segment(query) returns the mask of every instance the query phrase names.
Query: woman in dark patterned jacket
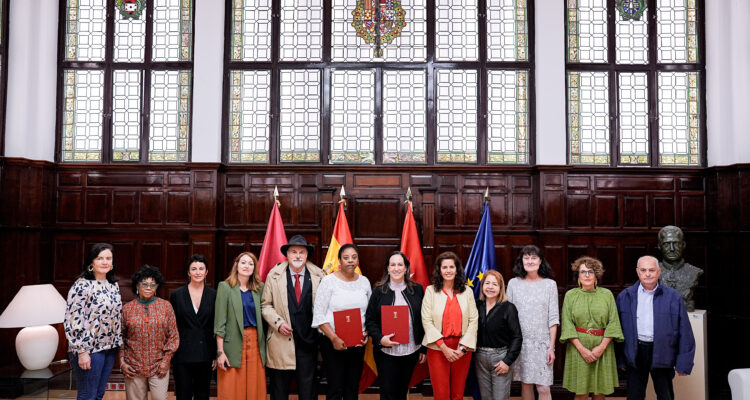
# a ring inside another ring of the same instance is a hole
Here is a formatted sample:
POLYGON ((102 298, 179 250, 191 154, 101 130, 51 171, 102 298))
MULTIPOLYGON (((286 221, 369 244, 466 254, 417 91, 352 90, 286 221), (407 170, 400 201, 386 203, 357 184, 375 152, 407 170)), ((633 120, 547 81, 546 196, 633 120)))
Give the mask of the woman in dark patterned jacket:
POLYGON ((114 276, 113 246, 106 243, 98 243, 93 245, 85 261, 82 273, 72 286, 68 294, 64 327, 68 345, 69 357, 75 373, 78 390, 77 399, 102 399, 105 391, 105 386, 112 369, 118 349, 122 344, 121 325, 121 313, 122 305, 119 287, 114 276))
POLYGON ((167 400, 171 358, 179 347, 179 335, 174 310, 169 302, 156 296, 157 289, 163 282, 162 276, 158 268, 145 264, 131 278, 132 286, 137 298, 124 305, 122 315, 124 344, 120 352, 121 362, 121 369, 125 378, 126 399, 147 399, 150 391, 152 400, 167 400))

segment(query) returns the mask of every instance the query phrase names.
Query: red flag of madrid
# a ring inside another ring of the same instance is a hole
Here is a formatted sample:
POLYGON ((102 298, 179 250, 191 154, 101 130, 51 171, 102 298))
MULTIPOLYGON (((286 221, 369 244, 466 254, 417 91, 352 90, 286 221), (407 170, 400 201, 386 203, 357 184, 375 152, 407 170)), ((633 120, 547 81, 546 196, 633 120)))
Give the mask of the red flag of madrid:
POLYGON ((266 233, 260 255, 259 260, 260 279, 264 282, 269 271, 278 263, 284 261, 286 257, 281 253, 280 248, 282 245, 287 244, 287 240, 282 220, 280 215, 278 202, 275 202, 269 220, 266 233))

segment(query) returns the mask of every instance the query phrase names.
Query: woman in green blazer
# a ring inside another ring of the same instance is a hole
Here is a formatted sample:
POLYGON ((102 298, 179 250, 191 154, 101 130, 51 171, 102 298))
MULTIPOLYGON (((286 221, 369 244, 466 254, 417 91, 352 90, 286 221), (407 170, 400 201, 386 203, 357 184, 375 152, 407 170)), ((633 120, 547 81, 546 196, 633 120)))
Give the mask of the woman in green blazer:
POLYGON ((219 399, 266 399, 266 383, 264 366, 266 362, 266 355, 264 331, 262 326, 261 299, 263 284, 260 280, 256 255, 244 251, 236 257, 229 277, 218 285, 215 312, 214 330, 217 342, 217 365, 219 366, 217 388, 219 399))

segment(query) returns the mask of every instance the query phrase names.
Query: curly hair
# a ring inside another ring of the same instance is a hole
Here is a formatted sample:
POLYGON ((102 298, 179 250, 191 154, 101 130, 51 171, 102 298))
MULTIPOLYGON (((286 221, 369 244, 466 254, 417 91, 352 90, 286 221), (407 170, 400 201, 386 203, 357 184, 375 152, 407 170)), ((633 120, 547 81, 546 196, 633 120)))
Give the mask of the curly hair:
POLYGON ((603 275, 604 271, 603 264, 597 259, 592 257, 586 256, 582 256, 575 260, 571 265, 571 270, 577 274, 579 270, 582 265, 594 271, 597 281, 600 281, 603 275))
POLYGON ((440 272, 442 262, 445 260, 450 260, 454 261, 456 268, 456 273, 453 285, 453 290, 459 293, 463 293, 466 288, 466 279, 462 264, 458 256, 453 252, 447 251, 442 253, 437 257, 431 278, 431 282, 437 292, 438 291, 442 290, 444 280, 440 272))
POLYGON ((548 278, 552 277, 552 269, 550 265, 544 257, 543 253, 540 248, 534 245, 526 245, 521 250, 517 258, 513 268, 513 271, 515 275, 521 278, 525 278, 527 274, 523 264, 523 257, 526 255, 535 255, 540 258, 540 265, 538 271, 538 275, 543 278, 548 278))
POLYGON ((157 285, 161 286, 164 282, 162 275, 160 271, 157 267, 146 264, 144 265, 133 274, 131 278, 131 286, 133 293, 137 293, 137 285, 142 281, 151 277, 157 285))
POLYGON ((119 280, 114 275, 115 264, 114 257, 114 250, 113 245, 106 243, 95 243, 91 248, 85 260, 82 268, 82 272, 80 276, 88 280, 95 280, 94 272, 89 270, 89 266, 93 266, 93 262, 103 250, 108 250, 113 253, 112 268, 106 274, 106 280, 110 283, 115 283, 119 280))

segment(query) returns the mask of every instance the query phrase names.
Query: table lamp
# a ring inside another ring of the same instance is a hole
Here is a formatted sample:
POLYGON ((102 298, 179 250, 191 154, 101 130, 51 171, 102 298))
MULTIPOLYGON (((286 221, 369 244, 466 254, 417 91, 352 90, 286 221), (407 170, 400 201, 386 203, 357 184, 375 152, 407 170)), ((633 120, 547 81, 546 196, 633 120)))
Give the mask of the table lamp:
POLYGON ((23 328, 17 335, 15 343, 17 355, 22 365, 28 370, 34 370, 46 368, 52 361, 58 348, 59 338, 57 330, 50 325, 63 322, 66 308, 66 302, 53 285, 49 284, 23 286, 0 316, 0 328, 23 328))

